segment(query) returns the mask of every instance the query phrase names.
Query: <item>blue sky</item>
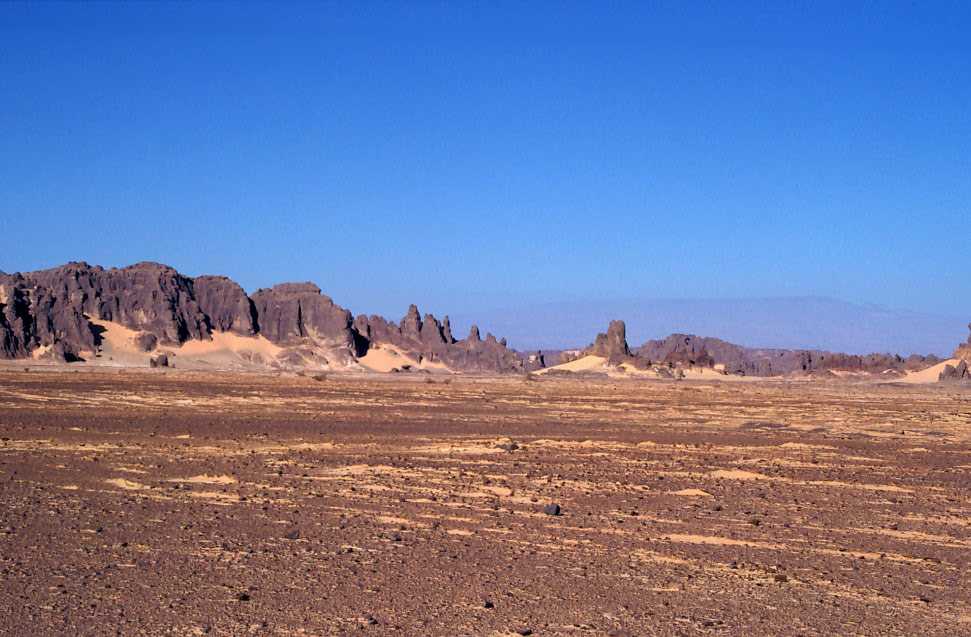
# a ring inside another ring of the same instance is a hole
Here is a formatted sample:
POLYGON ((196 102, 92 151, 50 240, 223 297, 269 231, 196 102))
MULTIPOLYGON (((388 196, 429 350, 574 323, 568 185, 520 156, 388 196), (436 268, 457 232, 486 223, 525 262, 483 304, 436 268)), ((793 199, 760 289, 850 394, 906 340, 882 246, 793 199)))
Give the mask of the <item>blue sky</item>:
POLYGON ((413 301, 436 313, 597 298, 720 298, 818 295, 971 318, 971 45, 968 3, 427 3, 254 4, 0 5, 0 270, 29 270, 78 259, 109 266, 149 259, 169 263, 187 274, 222 273, 252 289, 286 280, 312 280, 347 308, 398 316, 413 301))

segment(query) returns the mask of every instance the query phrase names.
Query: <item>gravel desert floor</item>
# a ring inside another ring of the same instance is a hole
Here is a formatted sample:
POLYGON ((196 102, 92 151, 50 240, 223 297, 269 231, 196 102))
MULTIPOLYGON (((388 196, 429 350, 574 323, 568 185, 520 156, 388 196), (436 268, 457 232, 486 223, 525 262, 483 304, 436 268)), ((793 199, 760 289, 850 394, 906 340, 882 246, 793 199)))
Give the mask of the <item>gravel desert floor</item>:
POLYGON ((381 635, 971 635, 971 390, 954 387, 815 382, 740 383, 416 376, 320 377, 135 371, 0 370, 0 633, 11 635, 381 635))

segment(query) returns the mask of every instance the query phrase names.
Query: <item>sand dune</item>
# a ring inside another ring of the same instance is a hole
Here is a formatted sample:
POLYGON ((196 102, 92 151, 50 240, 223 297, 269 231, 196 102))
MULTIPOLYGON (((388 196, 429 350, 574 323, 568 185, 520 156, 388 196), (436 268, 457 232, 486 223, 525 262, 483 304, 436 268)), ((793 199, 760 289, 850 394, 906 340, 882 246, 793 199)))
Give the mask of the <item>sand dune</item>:
POLYGON ((420 363, 412 357, 406 355, 395 347, 388 345, 382 345, 378 347, 373 347, 369 349, 365 356, 359 358, 358 362, 367 369, 374 372, 389 372, 393 369, 408 365, 415 369, 422 369, 444 371, 452 371, 443 363, 423 359, 420 363))
POLYGON ((198 363, 236 366, 254 363, 272 364, 284 350, 261 335, 257 336, 244 336, 229 332, 213 332, 211 340, 190 340, 178 346, 158 346, 151 352, 141 351, 136 344, 136 339, 141 333, 118 323, 96 319, 90 319, 92 323, 102 328, 101 337, 101 353, 99 364, 110 364, 147 366, 149 358, 161 352, 173 354, 176 364, 198 363))
POLYGON ((547 368, 539 371, 540 374, 555 370, 574 372, 593 371, 606 371, 606 367, 607 359, 599 356, 588 355, 569 362, 547 368))
POLYGON ((947 365, 957 365, 960 361, 957 359, 950 359, 930 367, 923 370, 909 372, 905 377, 899 379, 898 382, 913 384, 933 383, 938 382, 940 374, 947 365))

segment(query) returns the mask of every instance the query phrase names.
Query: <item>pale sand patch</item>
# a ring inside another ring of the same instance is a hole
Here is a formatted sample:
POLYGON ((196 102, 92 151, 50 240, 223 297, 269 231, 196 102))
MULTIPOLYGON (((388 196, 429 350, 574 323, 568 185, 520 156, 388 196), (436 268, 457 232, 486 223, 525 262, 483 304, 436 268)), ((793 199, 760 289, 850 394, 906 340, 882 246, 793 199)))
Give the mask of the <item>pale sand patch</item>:
POLYGON ((189 483, 198 484, 221 484, 226 485, 239 483, 237 479, 228 475, 219 475, 211 476, 207 474, 202 474, 183 479, 175 478, 167 480, 169 482, 189 483))
POLYGON ((53 348, 53 345, 43 345, 34 350, 31 354, 31 356, 34 360, 40 359, 46 356, 50 353, 53 348))
POLYGON ((493 454, 505 451, 497 445, 502 444, 502 440, 490 440, 492 441, 470 442, 467 444, 445 443, 428 445, 410 448, 412 452, 417 452, 435 454, 493 454))
POLYGON ((688 368, 683 368, 684 378, 690 380, 714 380, 730 382, 752 382, 762 380, 762 378, 753 376, 743 376, 735 374, 726 374, 716 369, 704 367, 690 367, 688 368))
POLYGON ((543 374, 553 370, 574 372, 593 371, 602 371, 606 369, 606 365, 607 359, 603 357, 588 355, 572 361, 540 370, 534 373, 543 374))
POLYGON ((754 480, 769 479, 769 477, 758 473, 735 469, 736 470, 718 470, 710 472, 709 475, 715 478, 737 480, 754 480))
POLYGON ((950 359, 930 367, 923 370, 907 372, 907 375, 897 380, 896 382, 914 384, 933 383, 938 382, 940 374, 944 369, 948 365, 956 366, 960 361, 959 359, 950 359))
POLYGON ((119 471, 127 473, 140 474, 147 474, 148 471, 141 469, 133 467, 123 466, 114 466, 113 469, 119 471))
POLYGON ((778 446, 779 448, 792 449, 805 449, 809 450, 814 449, 835 449, 838 447, 827 445, 820 445, 803 443, 793 442, 788 442, 778 446))
POLYGON ((146 353, 139 350, 135 343, 136 338, 142 333, 115 322, 89 318, 91 323, 104 329, 100 334, 102 347, 106 352, 113 353, 128 353, 133 354, 146 355, 146 353))
POLYGON ((690 534, 665 534, 665 538, 675 542, 694 544, 726 546, 740 546, 778 550, 787 548, 783 545, 773 543, 745 540, 741 540, 717 536, 709 536, 690 534))
POLYGON ((105 483, 127 490, 141 490, 151 488, 146 485, 122 478, 106 479, 105 483))
POLYGON ((230 332, 214 332, 211 340, 191 340, 184 343, 178 348, 174 350, 177 356, 202 357, 219 352, 224 352, 258 354, 268 362, 275 360, 283 349, 261 335, 255 336, 244 336, 230 332))
POLYGON ((68 484, 70 485, 64 485, 60 487, 65 490, 70 490, 74 491, 79 489, 78 485, 68 484))
POLYGON ((472 531, 461 529, 450 529, 445 532, 450 535, 465 536, 471 536, 474 534, 472 531))
POLYGON ((673 495, 688 497, 713 497, 712 494, 700 489, 694 488, 688 488, 677 491, 669 492, 673 495))
POLYGON ((423 369, 445 371, 451 371, 445 364, 439 361, 431 361, 424 359, 420 362, 404 354, 396 347, 385 344, 378 347, 371 347, 366 354, 358 359, 358 363, 371 371, 384 373, 389 372, 393 369, 408 365, 415 369, 423 369))
POLYGON ((960 547, 968 546, 968 543, 951 536, 926 533, 918 531, 904 531, 889 529, 855 528, 851 528, 847 531, 854 531, 864 533, 883 535, 904 540, 910 540, 923 541, 942 544, 949 546, 960 547))
POLYGON ((840 481, 830 481, 817 480, 813 481, 792 481, 793 483, 810 485, 829 486, 857 488, 874 491, 901 493, 913 493, 913 490, 893 485, 849 483, 840 481))

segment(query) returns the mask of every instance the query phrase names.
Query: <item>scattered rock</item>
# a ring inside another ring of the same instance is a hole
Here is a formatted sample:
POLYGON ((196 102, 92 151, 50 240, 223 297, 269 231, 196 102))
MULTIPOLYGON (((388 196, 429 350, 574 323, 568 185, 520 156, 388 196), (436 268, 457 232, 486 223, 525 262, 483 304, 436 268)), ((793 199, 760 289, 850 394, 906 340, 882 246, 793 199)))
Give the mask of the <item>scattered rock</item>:
POLYGON ((559 504, 551 503, 543 506, 543 513, 547 515, 554 516, 561 516, 561 508, 559 504))

